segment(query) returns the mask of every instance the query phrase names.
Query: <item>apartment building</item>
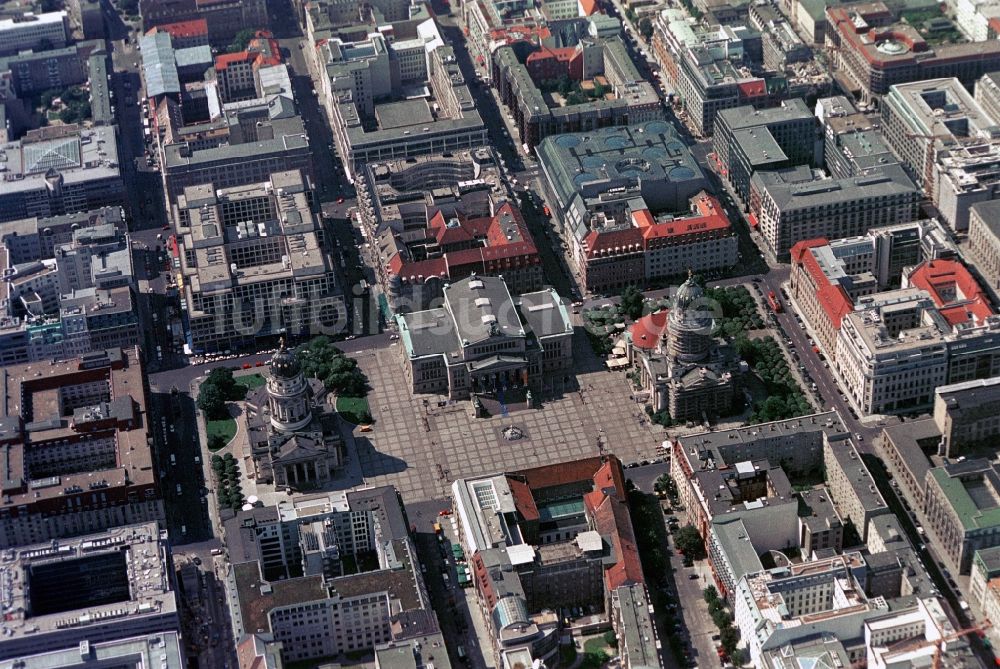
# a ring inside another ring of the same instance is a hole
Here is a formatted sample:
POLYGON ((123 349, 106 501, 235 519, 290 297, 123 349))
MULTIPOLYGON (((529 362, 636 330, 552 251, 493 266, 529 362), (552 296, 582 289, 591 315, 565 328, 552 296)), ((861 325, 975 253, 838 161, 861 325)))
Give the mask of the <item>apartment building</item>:
POLYGON ((689 271, 708 271, 730 267, 738 262, 737 238, 720 202, 702 190, 708 186, 700 167, 664 121, 654 121, 640 125, 555 136, 544 140, 538 151, 547 197, 555 222, 562 227, 571 243, 571 260, 580 274, 581 283, 590 291, 610 292, 651 279, 680 276, 689 271))
POLYGON ((1000 466, 985 459, 970 459, 933 468, 927 473, 924 512, 927 530, 951 568, 958 574, 970 574, 975 551, 1000 545, 1000 476, 1000 466))
POLYGON ((870 472, 861 458, 856 446, 852 441, 839 441, 833 442, 824 438, 824 469, 827 484, 834 501, 842 516, 853 524, 860 538, 867 543, 869 529, 872 519, 880 515, 892 513, 878 489, 870 472))
MULTIPOLYGON (((773 544, 780 545, 777 550, 798 545, 799 529, 797 514, 799 502, 793 497, 791 485, 781 467, 772 465, 766 460, 736 462, 733 467, 724 470, 708 468, 694 472, 688 480, 695 505, 688 508, 690 521, 704 537, 708 535, 712 522, 718 517, 747 508, 756 508, 752 522, 761 522, 770 526, 774 536, 773 544)), ((744 516, 744 522, 750 521, 744 516)))
POLYGON ((15 661, 21 669, 49 669, 56 667, 67 669, 82 669, 95 662, 106 662, 115 666, 151 666, 155 663, 163 669, 182 669, 187 666, 179 632, 161 632, 110 641, 87 642, 85 656, 81 651, 80 646, 61 650, 41 651, 35 654, 21 656, 15 661))
POLYGON ((79 659, 83 647, 90 653, 90 644, 100 644, 159 634, 172 635, 180 633, 180 622, 166 533, 156 521, 115 527, 71 539, 34 543, 20 547, 7 547, 0 575, 6 585, 3 609, 5 633, 0 641, 0 661, 73 649, 79 659))
POLYGON ((68 13, 61 10, 39 14, 29 13, 11 18, 0 20, 0 56, 11 55, 27 50, 61 49, 67 46, 69 36, 68 13))
POLYGON ((824 138, 824 153, 826 170, 834 178, 861 176, 873 168, 899 162, 887 144, 876 120, 856 110, 853 104, 843 95, 817 100, 816 114, 820 121, 824 138))
POLYGON ((969 589, 970 601, 984 611, 989 606, 995 607, 996 603, 988 603, 988 600, 996 599, 998 593, 996 591, 1000 581, 994 582, 1000 575, 1000 545, 989 548, 977 550, 974 555, 970 575, 969 589))
POLYGON ((118 156, 116 127, 107 125, 84 128, 74 125, 59 125, 31 130, 18 141, 0 144, 0 157, 6 166, 0 187, 0 222, 36 217, 56 216, 106 207, 122 206, 125 201, 125 190, 118 156))
POLYGON ((152 440, 147 408, 148 390, 138 348, 87 354, 62 363, 9 365, 3 369, 2 416, 0 420, 0 447, 4 454, 3 503, 0 507, 0 549, 101 531, 120 525, 164 520, 162 495, 149 444, 152 440))
POLYGON ((772 253, 779 258, 787 258, 792 246, 796 241, 818 237, 839 238, 861 235, 872 228, 912 221, 918 218, 919 192, 899 165, 886 165, 861 176, 836 179, 818 176, 805 166, 772 171, 756 171, 750 179, 749 214, 751 225, 758 228, 772 253))
POLYGON ((928 294, 918 288, 881 293, 860 304, 862 308, 846 315, 842 320, 837 340, 836 367, 843 381, 845 390, 854 405, 863 413, 893 413, 931 405, 935 388, 948 382, 948 344, 944 335, 952 329, 938 311, 928 294))
MULTIPOLYGON (((865 622, 887 612, 888 604, 878 598, 868 599, 862 587, 866 566, 864 557, 857 551, 829 558, 799 563, 747 575, 738 585, 734 598, 734 617, 753 664, 761 667, 763 652, 798 637, 795 628, 808 624, 814 633, 828 632, 838 636, 843 643, 851 645, 852 638, 863 637, 862 629, 865 622)), ((864 652, 863 642, 860 649, 852 648, 860 657, 864 652)), ((850 658, 852 663, 858 660, 856 656, 850 658)))
POLYGON ((884 137, 907 169, 909 174, 933 202, 943 221, 958 233, 969 229, 969 209, 974 204, 995 199, 1000 195, 1000 137, 997 132, 997 118, 986 113, 957 78, 918 81, 891 86, 881 106, 884 137))
POLYGON ((154 35, 160 32, 164 32, 170 35, 174 48, 179 49, 201 46, 209 46, 208 24, 204 18, 161 24, 148 29, 147 35, 154 35))
POLYGON ((161 146, 161 167, 166 197, 172 203, 189 187, 212 183, 217 188, 228 188, 260 183, 267 180, 274 173, 298 170, 309 183, 314 178, 309 142, 302 119, 295 110, 294 103, 287 93, 258 98, 226 107, 221 117, 211 124, 188 126, 169 133, 161 146))
POLYGON ((1000 118, 1000 72, 988 72, 976 81, 974 92, 974 100, 984 111, 987 115, 993 118, 1000 118))
POLYGON ((785 100, 777 107, 758 110, 746 105, 720 111, 715 120, 713 146, 718 164, 724 166, 724 175, 744 203, 749 201, 750 180, 754 172, 803 165, 818 167, 823 164, 823 146, 817 121, 802 99, 785 100))
POLYGON ((69 86, 81 84, 88 81, 87 59, 94 48, 90 45, 77 45, 58 49, 53 49, 42 51, 23 51, 15 55, 0 58, 0 73, 8 73, 15 94, 21 98, 28 97, 50 89, 63 89, 69 86))
POLYGON ((876 669, 887 669, 900 666, 918 666, 936 662, 940 665, 957 668, 973 665, 978 662, 964 634, 960 633, 939 596, 917 598, 914 603, 885 615, 865 622, 864 633, 867 666, 876 669))
POLYGON ((208 2, 193 0, 140 0, 139 13, 142 19, 142 30, 148 31, 155 27, 181 22, 205 20, 210 43, 216 47, 223 48, 229 45, 240 30, 268 30, 270 17, 265 0, 215 0, 208 2))
POLYGON ((428 644, 442 644, 437 619, 432 609, 398 494, 392 486, 288 498, 271 507, 258 507, 239 513, 224 523, 225 540, 230 564, 225 577, 235 639, 248 634, 267 634, 279 644, 283 662, 311 660, 351 652, 368 652, 387 643, 426 639, 428 644))
POLYGON ((646 122, 663 118, 662 105, 654 87, 641 76, 632 62, 621 36, 599 37, 595 25, 601 15, 576 19, 564 30, 561 41, 551 44, 521 41, 494 49, 490 61, 490 80, 518 128, 522 141, 531 148, 538 146, 546 137, 564 133, 646 122), (593 91, 599 85, 606 94, 574 101, 555 102, 545 96, 540 88, 552 74, 564 77, 582 88, 585 84, 593 91), (546 73, 544 69, 546 63, 556 69, 546 73))
POLYGON ((486 130, 466 82, 456 62, 453 48, 446 44, 434 19, 426 9, 414 6, 414 15, 407 15, 400 26, 400 40, 392 41, 363 25, 369 36, 350 43, 335 36, 317 45, 314 68, 317 86, 328 113, 337 149, 344 162, 347 175, 353 181, 368 162, 400 160, 422 155, 464 150, 488 145, 486 130))
POLYGON ((846 429, 835 411, 742 428, 694 434, 673 441, 671 448, 671 476, 677 484, 679 499, 686 508, 695 509, 700 504, 691 481, 698 471, 732 467, 736 462, 766 460, 770 462, 781 462, 784 470, 793 474, 808 472, 821 466, 823 457, 823 434, 827 432, 829 440, 834 441, 849 438, 846 429))
POLYGON ((297 171, 271 173, 265 182, 226 188, 215 182, 185 188, 173 207, 180 285, 189 324, 191 344, 196 351, 224 350, 278 334, 301 336, 322 332, 341 333, 346 325, 346 307, 331 257, 321 242, 324 234, 319 218, 311 209, 311 192, 303 174, 297 171))

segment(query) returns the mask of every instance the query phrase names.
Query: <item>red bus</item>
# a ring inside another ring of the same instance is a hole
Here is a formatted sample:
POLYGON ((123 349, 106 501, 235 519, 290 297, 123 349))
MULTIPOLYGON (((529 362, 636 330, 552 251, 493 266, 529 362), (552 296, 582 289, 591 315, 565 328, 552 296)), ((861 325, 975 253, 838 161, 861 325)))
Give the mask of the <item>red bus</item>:
POLYGON ((781 313, 783 309, 781 303, 776 295, 774 291, 769 291, 767 299, 770 306, 775 313, 781 313))

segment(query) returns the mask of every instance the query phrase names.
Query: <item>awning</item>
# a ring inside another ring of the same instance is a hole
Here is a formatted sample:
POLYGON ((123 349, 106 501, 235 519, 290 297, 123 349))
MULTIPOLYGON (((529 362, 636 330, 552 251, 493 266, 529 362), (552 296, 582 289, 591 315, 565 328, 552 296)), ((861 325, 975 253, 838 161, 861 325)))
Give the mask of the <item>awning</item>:
POLYGON ((753 213, 748 213, 747 215, 750 225, 753 229, 757 229, 759 227, 759 223, 756 217, 753 213))
POLYGON ((616 370, 624 368, 629 365, 627 359, 621 358, 614 359, 608 360, 606 362, 608 369, 612 370, 616 370))

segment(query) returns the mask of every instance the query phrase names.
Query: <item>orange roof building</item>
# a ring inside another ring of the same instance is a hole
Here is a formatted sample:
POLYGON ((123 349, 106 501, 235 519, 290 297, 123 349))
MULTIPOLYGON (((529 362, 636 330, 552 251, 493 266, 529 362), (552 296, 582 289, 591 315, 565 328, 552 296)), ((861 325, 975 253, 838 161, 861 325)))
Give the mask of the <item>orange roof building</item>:
POLYGON ((951 326, 978 326, 995 313, 984 291, 966 267, 960 261, 949 259, 937 259, 927 261, 917 266, 908 274, 903 276, 903 285, 919 288, 929 293, 943 316, 951 326))
POLYGON ((721 204, 716 198, 703 191, 690 200, 690 215, 657 218, 646 208, 628 211, 626 223, 622 224, 603 215, 595 215, 591 221, 591 229, 584 238, 582 246, 582 274, 588 290, 596 292, 611 292, 627 285, 654 279, 683 275, 690 270, 698 272, 731 267, 738 261, 738 240, 721 204))
MULTIPOLYGON (((473 583, 482 606, 491 613, 485 617, 490 633, 497 639, 533 623, 533 616, 544 610, 583 604, 603 608, 617 590, 644 585, 644 576, 629 509, 622 463, 614 455, 588 458, 501 474, 454 481, 452 489, 462 540, 473 574, 473 583)), ((546 633, 538 622, 540 643, 546 633)), ((501 654, 506 644, 496 643, 501 654)), ((559 631, 556 624, 549 633, 559 631)))

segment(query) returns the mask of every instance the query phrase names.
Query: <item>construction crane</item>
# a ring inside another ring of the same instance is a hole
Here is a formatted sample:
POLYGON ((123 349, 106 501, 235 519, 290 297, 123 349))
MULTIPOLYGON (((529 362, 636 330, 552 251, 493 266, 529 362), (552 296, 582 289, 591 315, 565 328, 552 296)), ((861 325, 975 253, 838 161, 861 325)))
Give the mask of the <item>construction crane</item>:
POLYGON ((894 651, 897 653, 915 651, 935 645, 935 648, 932 659, 931 669, 940 669, 941 657, 945 646, 948 642, 953 641, 972 633, 981 634, 993 626, 989 619, 985 619, 981 625, 976 626, 972 626, 959 630, 935 640, 921 640, 908 644, 905 643, 894 651))

